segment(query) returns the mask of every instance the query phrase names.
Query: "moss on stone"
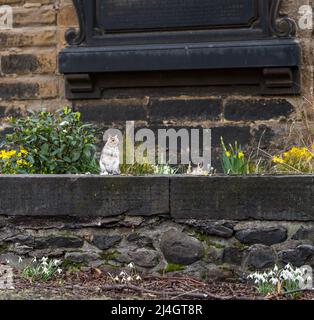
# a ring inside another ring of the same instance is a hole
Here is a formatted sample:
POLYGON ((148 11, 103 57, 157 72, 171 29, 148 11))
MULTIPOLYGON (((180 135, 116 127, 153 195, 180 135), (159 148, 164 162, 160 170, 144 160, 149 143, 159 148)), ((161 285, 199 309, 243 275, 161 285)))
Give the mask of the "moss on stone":
POLYGON ((107 264, 109 262, 107 261, 116 260, 114 259, 118 256, 119 252, 116 250, 106 250, 108 251, 104 251, 101 255, 101 259, 106 261, 107 264))
POLYGON ((183 265, 171 263, 168 263, 166 267, 163 269, 163 273, 167 273, 177 271, 181 271, 185 269, 185 267, 183 265))

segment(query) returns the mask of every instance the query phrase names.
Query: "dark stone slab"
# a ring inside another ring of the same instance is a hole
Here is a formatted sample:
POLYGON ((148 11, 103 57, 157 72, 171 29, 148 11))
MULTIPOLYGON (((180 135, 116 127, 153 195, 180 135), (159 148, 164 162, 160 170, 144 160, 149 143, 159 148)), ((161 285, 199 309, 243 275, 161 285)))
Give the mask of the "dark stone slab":
POLYGON ((299 267, 303 265, 308 264, 314 265, 314 246, 310 245, 301 245, 293 249, 289 249, 279 252, 278 257, 279 257, 279 261, 284 265, 285 265, 289 263, 295 266, 299 267))
POLYGON ((243 249, 235 247, 228 247, 224 249, 222 258, 224 263, 226 263, 236 265, 241 265, 245 253, 245 249, 243 249))
POLYGON ((40 175, 23 175, 19 176, 0 176, 0 190, 1 194, 0 203, 0 215, 27 216, 115 216, 123 214, 132 215, 142 215, 147 216, 160 214, 165 215, 169 214, 169 179, 165 177, 108 177, 85 175, 40 175))
POLYGON ((5 100, 14 100, 18 99, 18 100, 34 98, 38 96, 39 86, 38 84, 34 83, 21 83, 17 81, 14 82, 1 84, 0 89, 0 99, 5 100))
POLYGON ((34 248, 36 249, 57 248, 79 248, 83 246, 84 242, 83 240, 77 237, 69 236, 51 236, 53 237, 41 238, 36 238, 34 241, 34 248))
POLYGON ((196 220, 190 219, 192 220, 177 220, 176 222, 184 224, 188 226, 193 227, 205 234, 210 236, 214 236, 224 238, 231 238, 234 232, 232 223, 222 221, 216 222, 218 221, 204 220, 196 220))
POLYGON ((267 120, 280 117, 282 116, 286 117, 293 112, 294 109, 291 103, 286 100, 280 99, 275 99, 267 100, 263 99, 259 100, 252 100, 232 100, 227 102, 225 106, 224 117, 228 120, 242 121, 267 120))
POLYGON ((200 28, 200 26, 238 25, 243 26, 247 26, 257 19, 257 0, 235 0, 231 2, 228 0, 213 0, 209 1, 197 0, 161 0, 139 1, 111 0, 107 0, 98 2, 97 10, 98 12, 98 22, 108 33, 116 31, 133 30, 152 30, 173 29, 171 28, 180 29, 180 28, 187 29, 200 28))
POLYGON ((314 227, 310 228, 306 228, 302 226, 298 229, 298 230, 292 237, 293 240, 309 240, 313 242, 314 244, 314 227))
POLYGON ((182 176, 172 177, 170 182, 171 198, 171 216, 176 219, 214 219, 237 220, 271 220, 302 221, 314 221, 314 176, 308 176, 267 176, 227 177, 223 176, 213 177, 192 177, 182 176))
POLYGON ((160 243, 160 248, 166 260, 170 263, 178 264, 183 265, 189 265, 201 259, 204 255, 204 249, 202 243, 198 240, 176 230, 168 230, 163 236, 160 243))
POLYGON ((38 59, 36 55, 30 54, 13 54, 11 55, 3 56, 2 59, 1 64, 2 72, 6 74, 14 74, 31 73, 36 71, 40 65, 38 59))
POLYGON ((283 227, 279 226, 279 227, 257 228, 240 230, 236 232, 235 237, 242 243, 251 245, 252 244, 260 244, 271 245, 283 242, 287 239, 287 229, 283 227))
POLYGON ((255 245, 251 247, 248 254, 246 264, 250 267, 256 269, 263 269, 268 268, 274 265, 276 259, 276 255, 274 251, 270 247, 262 245, 258 244, 260 245, 255 245))
POLYGON ((148 110, 149 120, 154 122, 155 121, 172 120, 185 119, 190 121, 195 120, 219 120, 219 117, 222 111, 222 100, 216 99, 201 99, 197 98, 189 99, 153 99, 150 104, 148 110))
POLYGON ((147 115, 146 106, 143 99, 127 99, 123 100, 115 99, 100 100, 95 103, 74 103, 74 109, 80 112, 82 116, 82 120, 87 122, 90 121, 97 122, 103 124, 121 121, 126 121, 147 120, 147 115))
POLYGON ((92 239, 92 243, 100 249, 102 250, 106 250, 110 248, 119 243, 122 239, 122 237, 118 235, 111 236, 107 235, 93 235, 92 239))

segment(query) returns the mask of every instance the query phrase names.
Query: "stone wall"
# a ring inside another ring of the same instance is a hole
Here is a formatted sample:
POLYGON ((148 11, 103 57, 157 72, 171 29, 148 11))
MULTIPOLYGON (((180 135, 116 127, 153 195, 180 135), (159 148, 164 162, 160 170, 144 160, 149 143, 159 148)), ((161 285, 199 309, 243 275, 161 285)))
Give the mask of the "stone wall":
MULTIPOLYGON (((123 125, 125 120, 136 120, 139 126, 161 127, 165 125, 193 127, 198 125, 215 128, 214 137, 225 136, 228 141, 239 140, 243 145, 252 144, 256 146, 262 134, 265 147, 282 147, 280 137, 285 136, 284 142, 288 144, 286 136, 294 122, 302 124, 305 113, 309 121, 314 117, 313 98, 313 58, 312 51, 313 39, 311 30, 298 30, 297 37, 300 41, 303 49, 302 74, 302 94, 298 96, 261 97, 252 91, 220 90, 205 87, 193 88, 180 87, 176 88, 148 89, 108 89, 103 99, 94 101, 76 101, 73 106, 82 112, 83 119, 100 123, 106 127, 123 125)), ((77 25, 75 13, 70 0, 0 0, 0 5, 7 4, 13 6, 14 16, 14 28, 10 30, 0 30, 0 49, 1 63, 0 90, 0 116, 23 114, 27 108, 37 109, 43 107, 54 110, 72 102, 65 100, 63 75, 58 74, 57 53, 65 46, 64 35, 66 28, 77 25)), ((298 8, 302 5, 313 4, 308 0, 284 0, 282 11, 299 20, 298 8)), ((294 142, 298 137, 291 137, 294 142)))
POLYGON ((129 263, 133 261, 141 272, 152 274, 175 272, 185 273, 202 278, 211 277, 237 277, 250 270, 269 268, 275 263, 282 265, 290 263, 296 266, 307 264, 314 266, 314 176, 232 177, 198 177, 176 176, 116 177, 84 175, 48 175, 26 176, 0 176, 0 262, 8 260, 20 268, 18 256, 23 256, 28 263, 35 256, 39 258, 43 256, 59 257, 70 267, 103 267, 109 270, 123 269, 129 263))
POLYGON ((99 267, 111 272, 124 269, 128 263, 133 262, 141 273, 159 275, 163 274, 172 275, 179 273, 197 277, 202 279, 211 278, 230 278, 243 277, 250 270, 260 270, 271 267, 276 263, 281 266, 290 263, 296 266, 308 264, 314 266, 314 222, 302 223, 261 221, 249 222, 201 220, 174 220, 161 217, 132 217, 122 216, 102 218, 54 217, 48 218, 36 217, 0 217, 0 263, 9 260, 11 264, 21 268, 35 257, 49 256, 61 258, 69 268, 82 268, 99 267), (19 256, 23 257, 23 264, 18 264, 19 256))

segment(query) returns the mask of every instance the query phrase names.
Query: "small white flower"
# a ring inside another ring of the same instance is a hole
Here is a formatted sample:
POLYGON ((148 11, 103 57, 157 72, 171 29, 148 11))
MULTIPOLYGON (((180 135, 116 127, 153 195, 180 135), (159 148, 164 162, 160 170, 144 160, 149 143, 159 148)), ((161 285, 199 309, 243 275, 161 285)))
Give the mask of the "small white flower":
POLYGON ((70 124, 66 121, 64 121, 60 123, 60 126, 64 126, 70 124))
POLYGON ((54 265, 56 266, 60 265, 61 261, 62 260, 55 259, 53 262, 54 265))
POLYGON ((130 269, 134 269, 135 267, 134 263, 132 262, 128 264, 128 266, 130 269))
POLYGON ((120 274, 121 278, 122 277, 126 276, 126 274, 123 270, 120 274))
POLYGON ((114 279, 114 281, 118 281, 117 282, 120 280, 118 276, 117 275, 114 279))
POLYGON ((19 255, 18 262, 18 263, 22 263, 23 261, 23 260, 19 255))
POLYGON ((275 265, 273 270, 275 273, 279 271, 277 270, 279 270, 277 265, 275 265))
POLYGON ((132 281, 132 277, 130 276, 128 276, 127 279, 128 282, 131 282, 132 281))
POLYGON ((143 279, 138 275, 137 274, 136 279, 137 281, 141 281, 143 279))
POLYGON ((10 264, 10 260, 6 259, 6 263, 9 264, 10 264))
POLYGON ((57 271, 60 275, 62 273, 62 269, 60 268, 58 268, 57 271))
POLYGON ((36 263, 37 262, 37 258, 35 256, 32 261, 34 263, 36 263))

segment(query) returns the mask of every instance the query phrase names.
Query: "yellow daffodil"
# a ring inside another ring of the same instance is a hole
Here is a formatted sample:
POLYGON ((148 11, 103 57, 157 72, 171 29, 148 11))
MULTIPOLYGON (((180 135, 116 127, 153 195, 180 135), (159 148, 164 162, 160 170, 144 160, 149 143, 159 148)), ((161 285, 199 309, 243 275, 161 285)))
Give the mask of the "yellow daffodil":
POLYGON ((283 164, 284 162, 284 161, 281 157, 275 156, 274 156, 272 160, 274 163, 283 164))
POLYGON ((244 157, 244 154, 241 150, 238 154, 238 158, 241 159, 245 158, 244 157))

